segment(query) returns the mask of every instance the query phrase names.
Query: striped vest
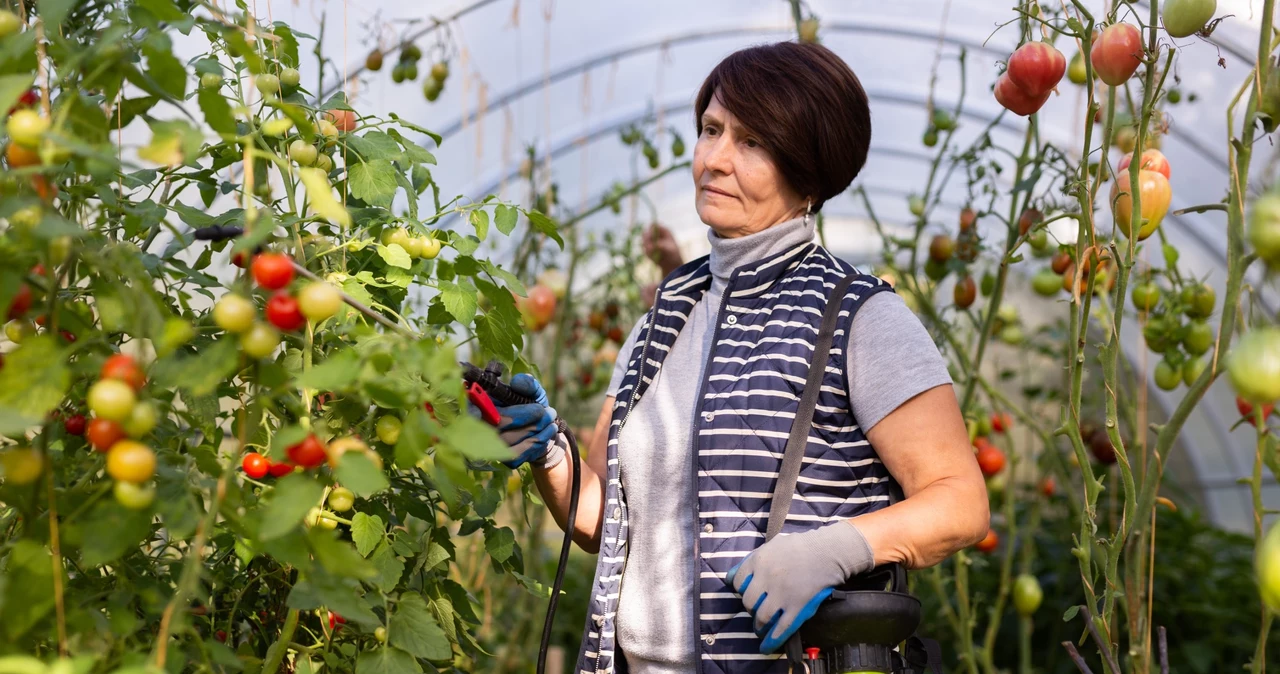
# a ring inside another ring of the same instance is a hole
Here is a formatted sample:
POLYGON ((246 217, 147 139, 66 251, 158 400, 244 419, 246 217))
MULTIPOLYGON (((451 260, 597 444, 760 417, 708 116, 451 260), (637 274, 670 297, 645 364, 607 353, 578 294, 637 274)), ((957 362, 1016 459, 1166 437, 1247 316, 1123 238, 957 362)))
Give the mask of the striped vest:
MULTIPOLYGON (((698 488, 697 511, 689 514, 688 526, 696 531, 694 555, 690 558, 697 584, 692 612, 699 632, 688 637, 697 647, 701 674, 761 674, 787 671, 787 663, 777 655, 761 656, 752 621, 737 593, 724 581, 725 573, 763 542, 773 489, 814 348, 821 318, 836 283, 855 269, 812 242, 736 270, 729 281, 716 316, 710 359, 704 371, 694 429, 695 461, 688 469, 698 488)), ((626 673, 625 655, 615 653, 615 613, 627 555, 627 502, 619 479, 618 436, 630 410, 641 400, 697 302, 701 300, 712 281, 708 258, 704 257, 680 267, 662 283, 653 309, 647 314, 616 397, 608 436, 606 500, 600 548, 584 639, 577 666, 579 674, 626 673)), ((847 337, 854 314, 869 296, 892 288, 876 276, 858 274, 845 297, 835 299, 843 303, 800 474, 783 533, 802 531, 885 507, 895 485, 850 411, 845 370, 847 337)))

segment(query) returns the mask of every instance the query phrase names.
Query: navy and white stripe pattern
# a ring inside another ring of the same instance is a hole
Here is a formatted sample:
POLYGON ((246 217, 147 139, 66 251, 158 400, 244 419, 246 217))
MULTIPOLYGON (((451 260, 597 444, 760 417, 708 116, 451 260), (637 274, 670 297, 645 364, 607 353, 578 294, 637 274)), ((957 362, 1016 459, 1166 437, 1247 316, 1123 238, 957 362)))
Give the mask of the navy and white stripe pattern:
MULTIPOLYGON (((858 274, 844 298, 830 298, 836 282, 856 270, 814 243, 807 243, 733 272, 716 319, 711 358, 704 375, 694 435, 696 463, 688 468, 696 476, 698 512, 690 513, 688 526, 695 528, 694 575, 698 583, 693 607, 699 632, 688 637, 696 641, 702 674, 761 674, 788 671, 785 659, 759 654, 759 640, 739 595, 724 581, 725 573, 763 542, 772 494, 825 307, 830 299, 843 303, 796 490, 782 536, 886 507, 896 486, 859 427, 847 399, 844 347, 853 316, 868 296, 893 289, 874 275, 858 274)), ((654 308, 647 315, 618 392, 608 435, 606 501, 601 544, 585 635, 577 666, 579 674, 625 673, 625 657, 615 658, 614 616, 627 554, 627 506, 618 471, 618 436, 629 412, 642 398, 695 305, 712 284, 708 257, 682 265, 662 284, 654 308)))

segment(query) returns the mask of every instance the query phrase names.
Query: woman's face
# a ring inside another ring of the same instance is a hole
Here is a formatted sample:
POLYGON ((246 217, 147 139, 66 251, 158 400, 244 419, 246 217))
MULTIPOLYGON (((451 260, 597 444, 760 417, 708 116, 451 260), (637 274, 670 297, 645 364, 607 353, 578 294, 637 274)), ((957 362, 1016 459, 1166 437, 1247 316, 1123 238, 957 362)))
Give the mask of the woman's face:
POLYGON ((806 201, 787 184, 764 146, 768 139, 754 136, 741 127, 733 114, 722 105, 717 94, 713 97, 702 117, 703 128, 694 149, 693 171, 696 193, 696 207, 701 220, 722 237, 734 238, 761 231, 805 212, 806 201))

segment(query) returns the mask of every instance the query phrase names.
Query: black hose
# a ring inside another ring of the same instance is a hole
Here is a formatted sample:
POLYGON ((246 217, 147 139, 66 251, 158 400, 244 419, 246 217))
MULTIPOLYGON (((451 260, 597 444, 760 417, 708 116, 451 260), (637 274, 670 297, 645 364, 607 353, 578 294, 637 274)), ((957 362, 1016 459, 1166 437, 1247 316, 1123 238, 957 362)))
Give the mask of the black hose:
POLYGON ((573 466, 570 500, 567 521, 556 574, 541 637, 536 674, 545 674, 546 659, 556 610, 572 543, 572 534, 575 528, 581 480, 581 460, 579 455, 577 441, 564 420, 558 419, 557 424, 569 443, 569 452, 573 466))

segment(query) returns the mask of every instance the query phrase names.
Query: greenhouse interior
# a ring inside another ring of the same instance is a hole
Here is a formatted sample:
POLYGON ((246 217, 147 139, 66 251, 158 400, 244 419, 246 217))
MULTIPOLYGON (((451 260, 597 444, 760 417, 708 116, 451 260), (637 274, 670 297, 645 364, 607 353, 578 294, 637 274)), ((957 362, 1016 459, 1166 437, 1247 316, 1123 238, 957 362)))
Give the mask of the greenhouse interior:
POLYGON ((353 2, 349 0, 0 0, 0 308, 7 308, 0 358, 0 674, 568 672, 1103 674, 1279 669, 1280 514, 1280 284, 1280 41, 1274 0, 824 0, 353 2))

